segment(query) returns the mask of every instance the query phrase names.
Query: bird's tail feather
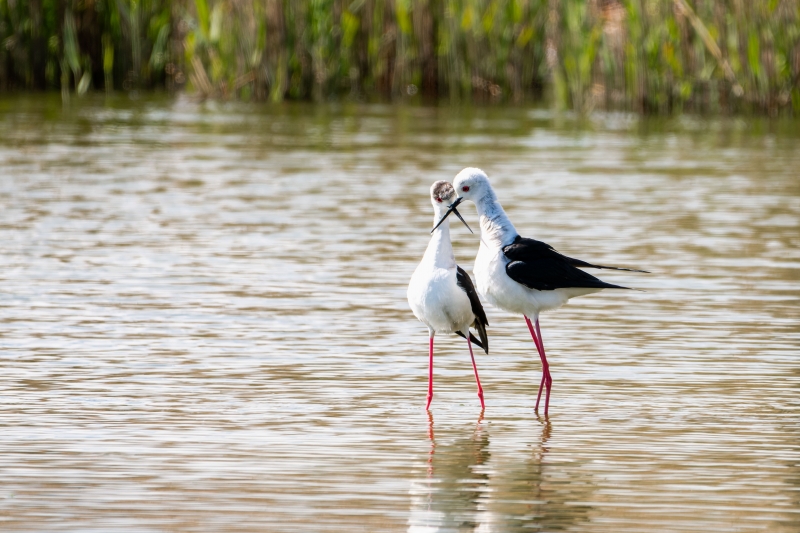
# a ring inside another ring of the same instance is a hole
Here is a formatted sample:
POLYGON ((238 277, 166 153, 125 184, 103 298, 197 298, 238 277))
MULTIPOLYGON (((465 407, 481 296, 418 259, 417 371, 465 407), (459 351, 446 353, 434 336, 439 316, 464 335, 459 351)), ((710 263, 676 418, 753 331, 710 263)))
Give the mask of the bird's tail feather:
MULTIPOLYGON (((473 326, 476 330, 480 339, 480 343, 473 341, 474 342, 484 349, 485 352, 488 356, 489 348, 488 335, 486 331, 486 324, 477 319, 473 322, 473 326)), ((474 335, 470 334, 472 339, 474 339, 474 335)))
MULTIPOLYGON (((479 333, 483 340, 480 340, 474 336, 474 335, 470 330, 469 335, 469 341, 476 345, 482 349, 488 354, 488 337, 485 336, 485 328, 482 335, 479 328, 479 333)), ((467 338, 465 334, 459 331, 454 332, 463 338, 467 338)))
POLYGON ((618 267, 607 266, 599 265, 589 265, 590 268, 605 269, 623 271, 642 273, 651 273, 648 271, 638 269, 634 269, 618 267))
POLYGON ((573 266, 588 268, 605 269, 623 271, 642 273, 649 273, 651 272, 643 270, 609 266, 592 264, 578 259, 572 258, 568 258, 570 262, 573 266))

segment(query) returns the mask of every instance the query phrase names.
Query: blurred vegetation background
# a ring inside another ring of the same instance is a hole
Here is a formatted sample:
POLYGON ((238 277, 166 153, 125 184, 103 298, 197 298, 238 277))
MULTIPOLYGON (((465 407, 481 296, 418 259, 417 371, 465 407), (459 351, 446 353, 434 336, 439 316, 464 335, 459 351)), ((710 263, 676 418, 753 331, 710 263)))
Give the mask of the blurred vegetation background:
POLYGON ((0 90, 60 90, 64 99, 90 91, 185 90, 202 98, 260 100, 352 98, 362 100, 431 99, 512 102, 548 100, 559 106, 584 111, 599 108, 632 110, 645 113, 718 112, 800 113, 800 0, 0 0, 0 90))

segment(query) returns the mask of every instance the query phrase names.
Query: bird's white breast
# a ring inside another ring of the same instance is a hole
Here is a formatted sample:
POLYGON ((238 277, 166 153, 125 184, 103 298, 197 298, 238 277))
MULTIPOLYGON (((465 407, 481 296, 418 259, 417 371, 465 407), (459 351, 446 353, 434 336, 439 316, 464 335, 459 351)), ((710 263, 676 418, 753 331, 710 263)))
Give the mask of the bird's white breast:
POLYGON ((407 294, 410 307, 417 318, 438 333, 452 333, 458 330, 466 333, 474 318, 468 296, 457 284, 456 275, 456 268, 445 268, 434 266, 424 261, 416 269, 411 279, 407 294))

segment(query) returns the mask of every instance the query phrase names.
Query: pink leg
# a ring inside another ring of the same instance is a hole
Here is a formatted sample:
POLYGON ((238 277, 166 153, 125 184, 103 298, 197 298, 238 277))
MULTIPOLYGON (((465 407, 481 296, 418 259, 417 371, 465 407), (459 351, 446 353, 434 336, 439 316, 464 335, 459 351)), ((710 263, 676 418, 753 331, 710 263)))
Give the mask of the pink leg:
POLYGON ((543 374, 535 408, 537 412, 541 396, 542 389, 546 387, 546 395, 544 413, 546 417, 548 413, 550 395, 552 382, 552 378, 549 371, 549 365, 547 361, 537 317, 535 321, 536 325, 536 332, 534 332, 534 327, 529 318, 525 315, 525 319, 532 337, 539 353, 543 368, 543 374))
POLYGON ((429 346, 429 378, 427 400, 426 410, 428 410, 430 406, 432 400, 433 394, 433 369, 434 341, 434 337, 430 335, 429 346))
POLYGON ((472 361, 472 365, 474 370, 478 391, 478 395, 481 403, 482 409, 485 409, 483 390, 480 382, 476 365, 470 339, 467 335, 467 341, 472 361))
POLYGON ((546 395, 545 412, 545 416, 547 416, 549 403, 550 394, 552 386, 552 379, 551 375, 549 371, 549 366, 547 363, 546 356, 543 344, 543 338, 540 329, 538 317, 535 320, 535 325, 538 337, 541 350, 541 354, 543 361, 544 365, 543 365, 546 372, 546 376, 547 382, 546 381, 547 390, 546 395))
MULTIPOLYGON (((527 323, 537 350, 541 357, 542 349, 540 345, 540 341, 537 337, 534 330, 532 325, 527 316, 525 316, 526 322, 527 323)), ((538 410, 538 406, 540 401, 541 395, 545 385, 545 374, 543 373, 542 379, 540 383, 540 387, 538 392, 536 405, 535 410, 539 411, 538 410)))
POLYGON ((427 412, 429 421, 428 432, 428 436, 431 445, 429 454, 428 463, 428 478, 432 477, 433 472, 434 468, 432 463, 434 456, 435 451, 434 428, 434 422, 432 413, 428 410, 427 412))

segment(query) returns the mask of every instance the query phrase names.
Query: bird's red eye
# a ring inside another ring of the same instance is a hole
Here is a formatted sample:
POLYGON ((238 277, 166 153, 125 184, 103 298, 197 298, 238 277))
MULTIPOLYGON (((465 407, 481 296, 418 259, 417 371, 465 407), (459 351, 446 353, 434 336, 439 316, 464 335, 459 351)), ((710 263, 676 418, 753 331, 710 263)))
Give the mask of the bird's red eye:
POLYGON ((462 191, 467 192, 471 189, 470 188, 469 186, 464 186, 463 188, 462 186, 462 191))
POLYGON ((437 197, 436 200, 437 202, 441 203, 442 201, 443 200, 439 197, 437 197))

